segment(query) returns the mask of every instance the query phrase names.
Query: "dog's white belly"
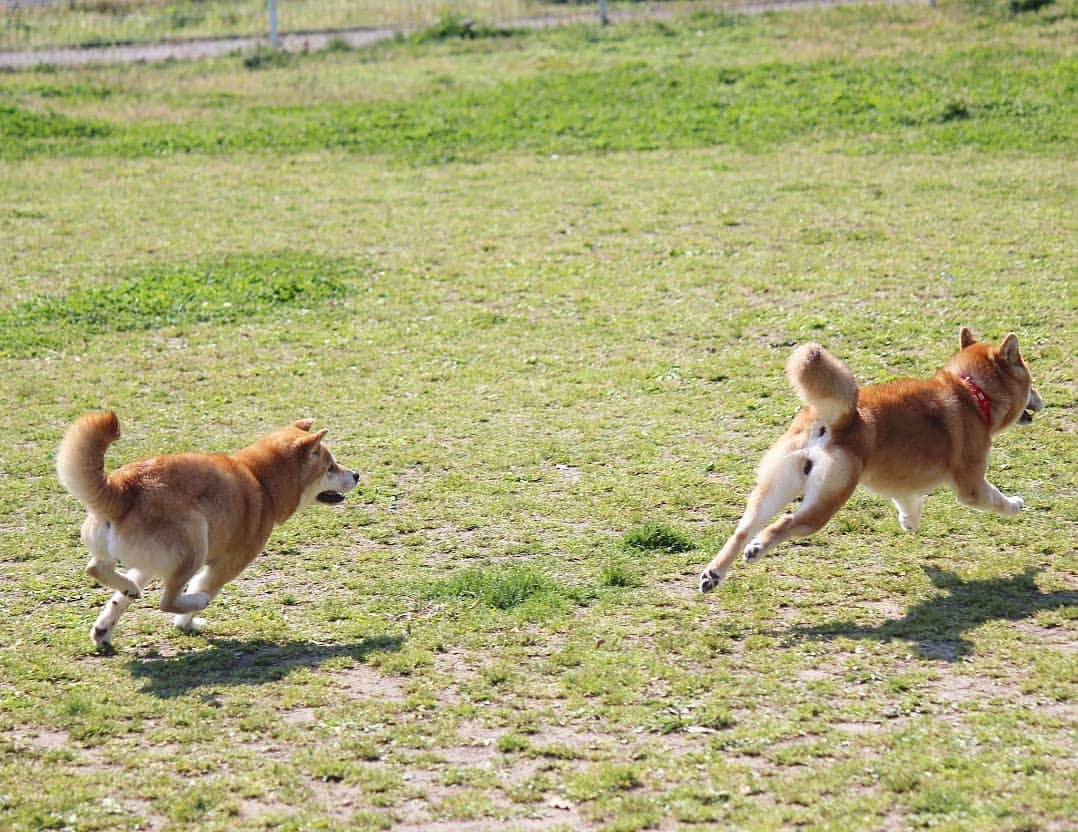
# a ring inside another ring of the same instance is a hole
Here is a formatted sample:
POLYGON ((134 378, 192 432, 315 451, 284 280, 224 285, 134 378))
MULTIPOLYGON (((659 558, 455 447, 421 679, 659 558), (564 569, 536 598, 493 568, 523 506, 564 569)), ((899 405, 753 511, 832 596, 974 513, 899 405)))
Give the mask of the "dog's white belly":
POLYGON ((896 499, 927 494, 945 482, 944 472, 928 469, 921 472, 902 472, 900 476, 894 473, 867 471, 863 472, 859 484, 869 491, 880 496, 896 499))

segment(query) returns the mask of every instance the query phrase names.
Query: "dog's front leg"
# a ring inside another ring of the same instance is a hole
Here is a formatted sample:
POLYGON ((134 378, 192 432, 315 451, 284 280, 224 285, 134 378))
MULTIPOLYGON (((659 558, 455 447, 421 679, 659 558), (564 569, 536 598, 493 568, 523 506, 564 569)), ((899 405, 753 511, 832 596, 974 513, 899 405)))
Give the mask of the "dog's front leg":
POLYGON ((1013 516, 1019 513, 1024 507, 1024 501, 1019 497, 1009 497, 1000 492, 998 488, 983 478, 978 482, 964 487, 960 485, 954 489, 958 500, 962 504, 978 510, 991 511, 1004 516, 1013 516))
MULTIPOLYGON (((187 596, 207 596, 207 604, 215 598, 224 584, 238 573, 238 570, 224 570, 208 566, 199 571, 192 579, 185 590, 187 596)), ((191 633, 198 632, 202 627, 204 623, 203 619, 195 617, 195 611, 177 614, 174 619, 175 625, 181 630, 191 633)))
POLYGON ((897 497, 892 500, 899 514, 899 524, 904 531, 913 532, 918 530, 922 518, 926 495, 921 495, 897 497))

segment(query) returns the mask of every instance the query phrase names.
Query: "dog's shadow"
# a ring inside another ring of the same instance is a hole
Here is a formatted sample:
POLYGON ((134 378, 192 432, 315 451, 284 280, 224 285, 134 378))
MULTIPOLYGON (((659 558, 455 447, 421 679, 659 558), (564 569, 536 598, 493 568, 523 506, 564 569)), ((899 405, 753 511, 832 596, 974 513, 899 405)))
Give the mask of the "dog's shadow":
POLYGON ((965 581, 953 573, 930 567, 922 567, 934 586, 946 593, 913 605, 902 618, 887 621, 877 626, 868 626, 850 621, 811 626, 798 626, 785 631, 783 635, 797 639, 825 640, 837 637, 856 639, 872 639, 884 642, 904 640, 912 643, 923 658, 956 662, 972 652, 973 644, 965 637, 967 632, 984 623, 995 620, 1017 621, 1031 617, 1040 611, 1065 608, 1078 604, 1078 591, 1041 592, 1034 579, 1039 570, 1032 568, 1012 577, 965 581))
POLYGON ((128 664, 132 677, 146 681, 142 691, 161 698, 175 698, 198 688, 216 688, 230 686, 259 685, 279 681, 298 669, 319 667, 329 660, 344 657, 362 661, 372 653, 398 651, 404 642, 403 636, 379 635, 365 638, 357 642, 336 645, 299 641, 285 641, 216 639, 205 649, 183 652, 174 656, 131 659, 128 664))

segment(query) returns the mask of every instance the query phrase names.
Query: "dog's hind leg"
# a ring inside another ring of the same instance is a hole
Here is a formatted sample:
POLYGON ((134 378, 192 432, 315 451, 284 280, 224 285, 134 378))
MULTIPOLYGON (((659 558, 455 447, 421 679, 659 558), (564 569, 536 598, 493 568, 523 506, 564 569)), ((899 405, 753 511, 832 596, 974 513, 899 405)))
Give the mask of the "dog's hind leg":
POLYGON ((128 577, 116 571, 116 561, 106 557, 92 556, 86 568, 86 573, 105 586, 114 589, 133 600, 141 597, 141 588, 128 577))
POLYGON ((806 458, 801 452, 790 448, 785 442, 772 448, 760 463, 756 486, 749 496, 745 511, 734 532, 700 576, 700 592, 707 592, 718 586, 730 569, 732 564, 747 542, 763 528, 768 521, 792 500, 802 495, 806 478, 805 472, 806 458))
POLYGON ((141 596, 141 588, 133 581, 116 570, 117 562, 115 528, 111 522, 90 514, 81 528, 81 539, 89 550, 91 556, 86 568, 86 573, 102 585, 118 591, 133 600, 141 596))
MULTIPOLYGON (((110 647, 114 628, 122 614, 126 611, 134 600, 132 596, 124 592, 117 591, 107 603, 99 615, 90 631, 91 639, 96 649, 103 651, 110 647)), ((127 578, 140 591, 149 581, 150 577, 136 569, 127 569, 127 578)))
POLYGON ((815 456, 802 503, 797 510, 768 526, 745 548, 744 557, 750 561, 764 556, 780 543, 790 538, 808 536, 821 529, 848 499, 856 487, 861 467, 855 458, 841 453, 820 453, 815 456))

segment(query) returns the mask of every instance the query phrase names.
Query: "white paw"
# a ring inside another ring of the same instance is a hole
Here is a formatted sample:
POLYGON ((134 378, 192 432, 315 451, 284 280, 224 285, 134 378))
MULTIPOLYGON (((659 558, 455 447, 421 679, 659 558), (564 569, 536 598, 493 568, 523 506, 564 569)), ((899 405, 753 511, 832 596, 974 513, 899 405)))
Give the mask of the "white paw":
POLYGON ((743 557, 746 562, 751 562, 761 557, 764 552, 764 546, 758 541, 754 541, 747 545, 743 552, 743 557))
POLYGON ((903 531, 908 532, 916 532, 919 527, 919 519, 911 517, 907 515, 899 515, 899 524, 903 531))
POLYGON ((201 631, 206 623, 205 619, 197 617, 190 613, 175 616, 174 622, 176 627, 185 632, 192 633, 196 633, 201 631))
POLYGON ((1005 513, 1011 515, 1018 514, 1024 507, 1024 502, 1022 498, 1018 497, 1013 497, 1011 498, 1005 498, 1005 504, 1006 506, 1005 513))
POLYGON ((112 627, 99 624, 95 622, 94 626, 90 629, 90 635, 92 642, 97 650, 101 651, 108 650, 111 646, 113 631, 112 627))
POLYGON ((706 593, 716 588, 722 581, 723 575, 719 570, 713 569, 707 569, 701 574, 699 588, 701 593, 706 593))

